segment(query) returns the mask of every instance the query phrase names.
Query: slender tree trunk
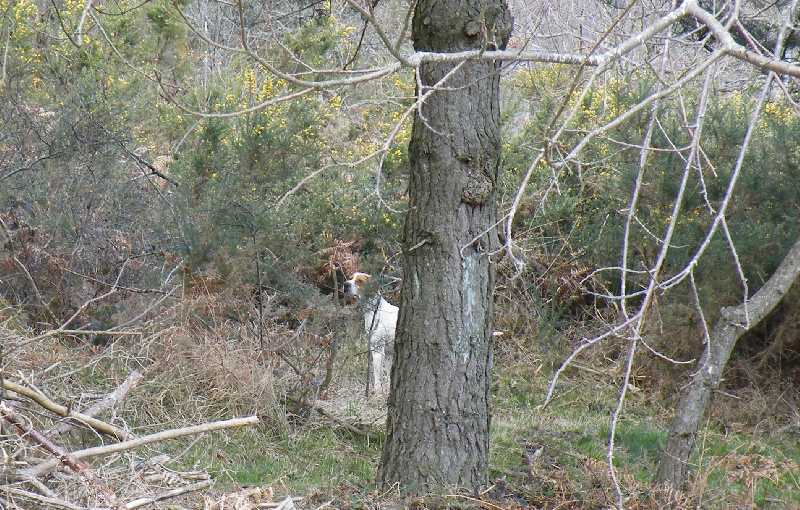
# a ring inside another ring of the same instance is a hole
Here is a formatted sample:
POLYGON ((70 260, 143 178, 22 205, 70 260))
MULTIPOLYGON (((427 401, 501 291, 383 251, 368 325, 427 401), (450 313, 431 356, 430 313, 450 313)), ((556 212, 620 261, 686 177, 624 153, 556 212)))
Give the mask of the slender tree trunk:
MULTIPOLYGON (((498 246, 495 224, 497 220, 496 191, 501 145, 499 119, 499 62, 466 62, 457 66, 445 63, 424 63, 419 70, 420 96, 437 86, 415 115, 410 151, 412 172, 409 186, 410 208, 404 233, 404 279, 388 406, 387 435, 379 469, 379 481, 386 487, 396 484, 406 493, 457 487, 473 490, 486 484, 488 467, 489 393, 492 358, 492 299, 495 271, 489 254, 498 246)), ((503 49, 511 29, 511 17, 504 0, 419 0, 413 19, 413 35, 417 51, 447 52, 481 48, 503 49)))
POLYGON ((694 448, 698 429, 713 391, 718 388, 731 352, 737 340, 762 320, 775 308, 797 278, 800 273, 800 241, 798 241, 789 252, 773 275, 752 298, 740 306, 722 308, 721 317, 712 331, 705 351, 701 359, 699 369, 678 403, 656 477, 656 482, 679 486, 687 481, 689 460, 694 448))

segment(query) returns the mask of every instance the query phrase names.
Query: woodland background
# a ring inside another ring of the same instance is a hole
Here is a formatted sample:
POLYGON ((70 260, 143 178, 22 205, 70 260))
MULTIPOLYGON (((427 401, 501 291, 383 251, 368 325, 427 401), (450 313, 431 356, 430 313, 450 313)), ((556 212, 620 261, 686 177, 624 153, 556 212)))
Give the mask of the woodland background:
MULTIPOLYGON (((359 310, 343 304, 332 280, 335 266, 376 274, 388 299, 396 302, 408 163, 407 150, 416 80, 409 68, 358 85, 325 88, 289 101, 278 100, 298 90, 245 58, 206 44, 191 27, 236 39, 236 25, 210 2, 164 1, 88 3, 82 0, 2 0, 0 102, 0 333, 4 382, 29 388, 72 410, 85 410, 137 372, 136 386, 98 410, 97 417, 137 436, 228 418, 257 415, 259 426, 188 436, 88 461, 104 482, 126 502, 183 486, 187 493, 166 501, 179 507, 253 508, 296 495, 301 508, 471 505, 475 494, 408 502, 375 489, 374 470, 382 443, 385 395, 364 396, 366 348, 359 310)), ((631 378, 625 378, 627 342, 612 336, 585 349, 560 375, 548 406, 541 408, 555 371, 576 348, 619 323, 618 272, 627 212, 641 161, 634 141, 645 138, 648 112, 633 113, 589 142, 579 160, 563 166, 543 160, 535 166, 510 226, 518 256, 500 260, 497 293, 491 477, 497 482, 483 498, 495 507, 599 508, 617 504, 607 465, 610 425, 622 384, 628 385, 624 415, 614 433, 614 464, 629 508, 655 508, 660 488, 651 484, 679 392, 692 373, 692 361, 702 352, 706 325, 715 323, 721 307, 736 305, 768 279, 800 234, 800 132, 796 84, 789 80, 764 103, 726 219, 725 233, 716 235, 688 278, 662 289, 642 335, 651 351, 638 356, 631 378)), ((676 506, 707 508, 791 508, 800 502, 798 289, 794 287, 778 307, 737 344, 721 389, 715 394, 694 460, 690 485, 670 496, 676 506)), ((671 217, 686 163, 681 148, 691 140, 687 118, 700 101, 700 82, 662 101, 630 251, 628 287, 643 287, 660 249, 660 231, 675 225, 665 268, 684 268, 703 241, 725 191, 765 75, 734 64, 718 69, 703 125, 702 170, 688 187, 680 217, 671 217)), ((574 65, 514 62, 504 68, 502 106, 505 133, 501 174, 501 207, 507 212, 564 99, 578 112, 552 152, 565 155, 586 133, 617 118, 654 93, 659 83, 645 52, 609 71, 581 97, 573 88, 574 65)), ((378 66, 386 60, 374 31, 348 4, 285 2, 269 6, 248 2, 249 32, 269 47, 276 67, 295 74, 308 67, 346 68, 360 62, 378 66)), ((5 424, 0 439, 4 455, 0 496, 6 508, 84 508, 98 505, 91 480, 77 483, 69 471, 35 471, 48 456, 5 424)), ((551 6, 516 4, 517 45, 532 40, 554 52, 588 40, 622 7, 598 2, 551 6), (546 15, 551 24, 525 24, 546 15)), ((72 452, 109 441, 91 430, 61 426, 59 420, 5 383, 5 393, 27 420, 72 452)), ((388 20, 403 19, 408 4, 391 0, 375 11, 388 20)), ((772 33, 772 3, 751 17, 772 33)), ((705 34, 682 32, 699 49, 705 34)))

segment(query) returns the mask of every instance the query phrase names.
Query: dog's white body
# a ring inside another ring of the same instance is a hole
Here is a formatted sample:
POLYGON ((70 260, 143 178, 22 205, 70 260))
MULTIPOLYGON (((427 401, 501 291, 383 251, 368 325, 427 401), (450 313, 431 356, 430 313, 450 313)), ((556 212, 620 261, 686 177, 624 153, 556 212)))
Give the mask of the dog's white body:
MULTIPOLYGON (((375 391, 381 391, 384 375, 390 372, 391 362, 386 355, 388 346, 393 348, 399 309, 378 295, 371 299, 366 300, 364 312, 365 324, 365 330, 367 334, 369 348, 372 358, 372 374, 375 391)), ((346 281, 344 285, 346 294, 353 297, 362 298, 367 284, 371 276, 364 273, 355 273, 350 280, 346 281)))

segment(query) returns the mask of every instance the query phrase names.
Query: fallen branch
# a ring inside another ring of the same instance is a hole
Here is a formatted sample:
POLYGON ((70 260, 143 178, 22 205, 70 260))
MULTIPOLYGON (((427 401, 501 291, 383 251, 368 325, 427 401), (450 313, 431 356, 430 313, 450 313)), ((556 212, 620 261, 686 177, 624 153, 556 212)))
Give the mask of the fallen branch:
MULTIPOLYGON (((80 413, 83 415, 92 418, 97 414, 106 409, 121 402, 134 387, 141 381, 144 376, 141 372, 134 370, 115 390, 107 394, 100 400, 85 410, 80 413)), ((48 435, 56 435, 65 433, 75 427, 74 419, 73 422, 63 422, 48 431, 48 435)), ((122 439, 120 440, 133 439, 132 435, 122 439)))
POLYGON ((65 406, 55 403, 46 396, 30 388, 25 387, 8 380, 4 377, 2 380, 2 385, 4 389, 24 396, 32 400, 41 406, 57 415, 68 419, 76 423, 88 426, 103 434, 113 437, 121 441, 129 440, 135 438, 131 434, 121 429, 85 414, 72 410, 65 406))
MULTIPOLYGON (((149 444, 175 438, 207 432, 230 428, 255 425, 259 423, 259 418, 255 416, 231 419, 182 428, 169 430, 114 444, 89 448, 72 452, 72 456, 78 459, 82 459, 124 451, 149 444)), ((59 461, 51 460, 21 471, 19 475, 26 476, 41 477, 59 466, 59 461)))
POLYGON ((27 423, 14 410, 11 406, 4 401, 0 401, 0 417, 7 423, 14 426, 18 430, 21 437, 28 437, 37 443, 46 451, 56 457, 55 461, 56 465, 63 464, 83 479, 89 487, 97 491, 114 510, 126 510, 125 506, 103 480, 96 476, 88 464, 68 452, 62 447, 27 423))
MULTIPOLYGON (((236 493, 222 495, 220 499, 206 506, 206 510, 223 510, 227 508, 243 508, 252 509, 261 508, 287 510, 293 509, 295 502, 305 501, 306 497, 296 497, 288 496, 279 502, 258 502, 253 500, 263 497, 264 488, 257 487, 236 493)), ((271 490, 268 498, 271 498, 271 490)))

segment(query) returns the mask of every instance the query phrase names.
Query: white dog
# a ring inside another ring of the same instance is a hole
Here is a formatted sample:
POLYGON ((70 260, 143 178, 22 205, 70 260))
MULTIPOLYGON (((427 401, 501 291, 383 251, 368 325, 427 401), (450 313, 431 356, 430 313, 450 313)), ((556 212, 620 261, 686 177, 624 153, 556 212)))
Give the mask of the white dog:
MULTIPOLYGON (((399 309, 387 301, 382 296, 378 295, 373 298, 366 300, 364 316, 369 348, 372 358, 372 374, 375 391, 381 391, 384 374, 390 371, 391 363, 386 356, 386 345, 393 346, 399 309)), ((367 274, 358 272, 353 274, 352 278, 344 283, 345 294, 358 298, 363 298, 367 283, 372 277, 367 274)))

